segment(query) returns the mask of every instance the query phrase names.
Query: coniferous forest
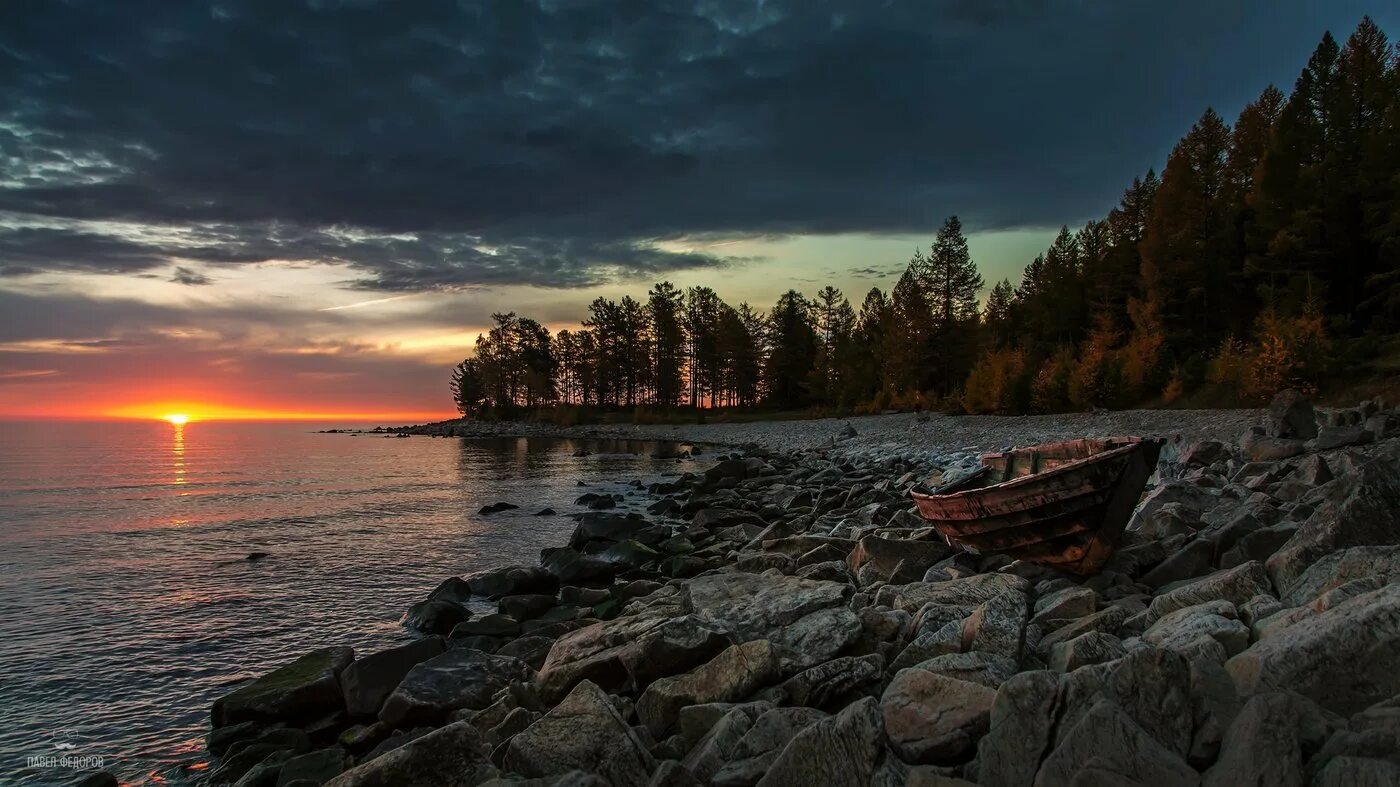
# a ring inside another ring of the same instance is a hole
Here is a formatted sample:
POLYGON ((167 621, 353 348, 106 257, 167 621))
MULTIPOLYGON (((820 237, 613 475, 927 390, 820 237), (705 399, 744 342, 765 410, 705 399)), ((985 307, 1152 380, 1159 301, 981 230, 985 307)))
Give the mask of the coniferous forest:
POLYGON ((644 299, 595 300, 580 330, 551 333, 533 319, 502 313, 452 375, 452 394, 464 416, 512 417, 554 405, 612 408, 751 407, 861 411, 930 406, 974 413, 1018 413, 1167 405, 1209 395, 1211 404, 1249 404, 1290 386, 1313 391, 1361 375, 1400 377, 1400 49, 1368 18, 1342 44, 1326 33, 1287 94, 1270 85, 1230 123, 1208 108, 1177 143, 1162 169, 1134 176, 1114 209, 1074 230, 1064 226, 1049 248, 1026 266, 1019 281, 983 282, 956 217, 949 217, 926 252, 916 252, 893 289, 851 297, 828 285, 811 298, 790 290, 769 308, 727 303, 713 289, 656 284, 644 299))

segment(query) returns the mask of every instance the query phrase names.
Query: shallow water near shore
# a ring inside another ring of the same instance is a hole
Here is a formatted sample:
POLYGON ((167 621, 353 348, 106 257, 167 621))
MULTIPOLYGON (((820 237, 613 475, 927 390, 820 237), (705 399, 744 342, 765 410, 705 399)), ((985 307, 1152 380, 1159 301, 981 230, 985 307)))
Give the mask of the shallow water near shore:
MULTIPOLYGON (((181 427, 157 423, 0 423, 0 757, 0 783, 61 784, 76 775, 53 760, 100 757, 104 766, 129 783, 197 783, 208 759, 202 747, 210 703, 230 686, 317 647, 346 643, 364 654, 408 638, 399 621, 403 610, 447 576, 504 564, 536 562, 540 548, 566 542, 582 480, 593 490, 634 491, 626 484, 692 469, 693 461, 653 458, 682 448, 674 443, 544 439, 459 440, 314 433, 306 424, 194 423, 181 427), (483 517, 477 509, 498 500, 521 508, 483 517), (534 516, 548 506, 558 515, 534 516)), ((640 491, 620 509, 639 508, 648 501, 640 491)))

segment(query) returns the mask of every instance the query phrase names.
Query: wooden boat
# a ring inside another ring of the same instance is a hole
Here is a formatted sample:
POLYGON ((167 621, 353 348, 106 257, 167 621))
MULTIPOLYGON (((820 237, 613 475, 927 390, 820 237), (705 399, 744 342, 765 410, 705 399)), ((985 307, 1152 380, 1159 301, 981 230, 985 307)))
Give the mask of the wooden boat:
POLYGON ((980 456, 982 467, 972 474, 935 489, 917 485, 911 493, 920 513, 951 543, 979 554, 1000 554, 1085 575, 1097 573, 1112 554, 1138 502, 1145 483, 1155 468, 1162 441, 1129 437, 1082 439, 1040 445, 980 456))

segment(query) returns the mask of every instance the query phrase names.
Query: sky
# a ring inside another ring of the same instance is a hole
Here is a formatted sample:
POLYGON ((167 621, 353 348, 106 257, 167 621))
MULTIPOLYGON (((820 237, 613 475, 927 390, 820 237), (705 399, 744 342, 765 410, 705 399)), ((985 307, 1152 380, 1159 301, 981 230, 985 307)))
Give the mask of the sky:
POLYGON ((446 380, 495 311, 518 311, 556 329, 577 325, 594 297, 642 296, 654 281, 713 286, 728 302, 767 307, 785 290, 839 286, 857 305, 871 286, 887 288, 948 215, 959 215, 985 280, 1013 279, 1060 228, 1105 215, 1134 176, 1162 165, 1171 147, 1208 105, 1230 120, 1269 83, 1288 90, 1325 29, 1344 39, 1365 13, 1400 37, 1400 6, 1388 1, 1184 0, 1167 5, 1106 0, 784 0, 761 2, 602 0, 440 2, 10 0, 0 4, 0 417, 150 417, 180 410, 198 417, 334 417, 401 422, 453 415, 446 380))

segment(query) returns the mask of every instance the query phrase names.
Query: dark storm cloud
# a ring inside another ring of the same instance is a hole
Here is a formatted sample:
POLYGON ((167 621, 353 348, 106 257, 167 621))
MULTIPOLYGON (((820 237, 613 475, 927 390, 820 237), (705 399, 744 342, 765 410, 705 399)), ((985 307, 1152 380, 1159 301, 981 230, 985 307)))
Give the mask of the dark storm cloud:
POLYGON ((655 242, 689 235, 924 231, 955 211, 975 229, 1052 225, 1100 214, 1130 177, 1152 164, 1209 102, 1230 112, 1271 80, 1289 81, 1324 26, 1346 31, 1367 8, 1364 3, 1282 8, 1267 2, 1148 4, 1024 0, 919 2, 520 2, 108 2, 5 3, 0 14, 0 211, 60 223, 58 230, 15 221, 0 239, 0 276, 46 270, 141 271, 182 259, 231 264, 281 259, 347 262, 363 276, 352 286, 407 291, 511 283, 567 287, 727 262, 719 256, 665 250, 655 242), (186 229, 190 237, 102 235, 111 222, 186 229))
POLYGON ((206 275, 182 266, 177 266, 170 280, 172 282, 192 286, 201 286, 213 284, 213 279, 206 275))

